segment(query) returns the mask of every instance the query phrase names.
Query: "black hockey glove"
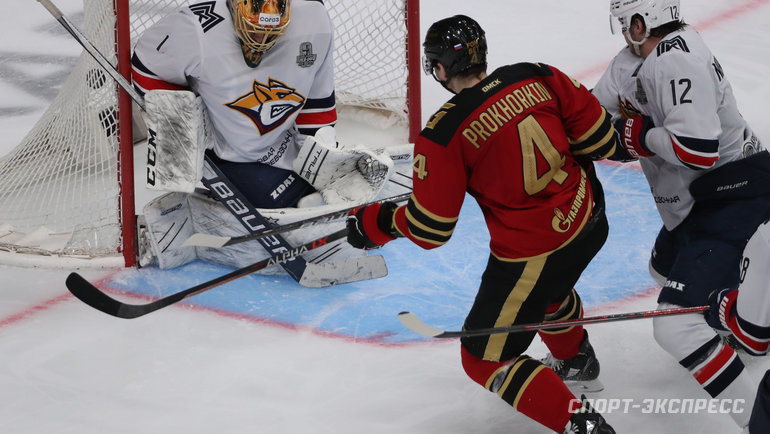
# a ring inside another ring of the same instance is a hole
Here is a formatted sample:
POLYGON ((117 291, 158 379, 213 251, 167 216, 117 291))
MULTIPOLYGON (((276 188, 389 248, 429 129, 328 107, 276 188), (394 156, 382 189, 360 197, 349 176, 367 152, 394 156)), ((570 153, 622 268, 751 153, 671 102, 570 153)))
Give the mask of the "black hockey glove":
POLYGON ((647 157, 655 155, 646 145, 646 135, 648 131, 654 127, 652 119, 643 115, 634 117, 627 119, 619 119, 613 122, 618 135, 619 142, 613 155, 609 159, 617 161, 626 162, 638 160, 641 157, 647 157))
POLYGON ((398 234, 393 227, 393 216, 398 206, 392 202, 384 202, 383 204, 375 203, 366 207, 358 208, 350 212, 347 220, 348 236, 347 240, 350 245, 356 248, 368 250, 378 248, 390 241, 396 238, 398 234))
POLYGON ((731 313, 738 291, 730 288, 712 291, 708 299, 709 307, 704 313, 707 323, 714 329, 722 331, 727 331, 726 321, 726 317, 731 313))

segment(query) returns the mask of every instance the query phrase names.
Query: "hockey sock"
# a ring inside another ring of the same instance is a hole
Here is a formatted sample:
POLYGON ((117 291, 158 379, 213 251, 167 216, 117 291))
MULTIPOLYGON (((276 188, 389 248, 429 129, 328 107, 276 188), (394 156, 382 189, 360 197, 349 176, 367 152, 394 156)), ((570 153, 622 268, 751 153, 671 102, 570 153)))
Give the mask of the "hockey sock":
POLYGON ((722 344, 720 338, 716 336, 687 357, 681 360, 680 364, 689 370, 693 376, 710 396, 723 402, 731 402, 734 406, 740 404, 740 408, 731 408, 729 414, 740 427, 747 426, 750 414, 749 409, 753 407, 754 395, 754 383, 745 369, 743 363, 733 348, 727 345, 722 344))
MULTIPOLYGON (((578 354, 580 345, 584 338, 584 330, 582 325, 562 328, 545 330, 538 331, 538 334, 548 348, 554 358, 561 360, 567 360, 578 354)), ((550 305, 547 310, 545 319, 551 321, 578 319, 583 317, 582 303, 576 291, 572 289, 569 295, 563 302, 550 305)))
MULTIPOLYGON (((674 357, 696 380, 711 397, 736 404, 745 404, 746 408, 730 410, 730 415, 737 424, 742 427, 748 423, 749 413, 748 408, 752 407, 756 391, 756 386, 745 369, 743 363, 732 348, 722 344, 720 338, 701 316, 695 315, 659 316, 652 320, 655 339, 661 347, 674 357)), ((668 303, 660 303, 658 307, 662 310, 676 306, 668 303)))
POLYGON ((579 402, 555 373, 539 362, 525 355, 511 361, 497 362, 482 360, 461 347, 461 355, 464 368, 469 377, 489 390, 496 393, 516 410, 556 432, 562 432, 571 417, 573 411, 580 407, 579 402))

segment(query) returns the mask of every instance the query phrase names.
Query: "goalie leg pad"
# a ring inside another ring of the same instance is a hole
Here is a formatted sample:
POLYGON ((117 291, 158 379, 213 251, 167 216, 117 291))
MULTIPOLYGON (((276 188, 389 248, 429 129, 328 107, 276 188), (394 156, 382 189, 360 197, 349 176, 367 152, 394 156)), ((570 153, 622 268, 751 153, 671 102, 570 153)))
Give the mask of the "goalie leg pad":
MULTIPOLYGON (((243 226, 221 203, 210 197, 195 194, 189 197, 191 211, 197 232, 220 236, 234 237, 248 234, 243 226)), ((241 268, 268 257, 267 253, 260 245, 258 241, 251 241, 220 248, 196 247, 197 257, 203 260, 231 267, 241 268)), ((302 257, 310 263, 324 264, 331 262, 340 262, 348 259, 365 257, 367 252, 352 248, 344 239, 305 253, 302 257)), ((301 208, 259 209, 260 213, 271 222, 280 225, 303 219, 313 215, 331 212, 335 208, 328 206, 310 208, 301 208)), ((292 245, 303 244, 345 227, 345 221, 339 221, 310 226, 282 235, 292 245)), ((256 273, 267 275, 282 275, 286 274, 282 267, 275 265, 259 271, 256 273)))
POLYGON ((147 203, 143 210, 147 228, 145 234, 148 246, 152 253, 157 259, 159 268, 164 269, 175 268, 196 259, 196 252, 194 247, 181 247, 181 245, 194 231, 191 213, 187 194, 181 193, 170 193, 160 196, 147 203))

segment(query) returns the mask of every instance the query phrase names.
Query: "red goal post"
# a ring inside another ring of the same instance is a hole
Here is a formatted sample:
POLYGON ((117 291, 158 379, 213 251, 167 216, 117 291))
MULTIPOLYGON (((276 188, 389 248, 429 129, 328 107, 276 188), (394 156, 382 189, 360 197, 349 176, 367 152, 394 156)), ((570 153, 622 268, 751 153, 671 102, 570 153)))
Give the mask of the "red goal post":
MULTIPOLYGON (((0 159, 0 263, 31 266, 62 267, 135 265, 135 240, 134 155, 131 101, 87 53, 83 53, 51 105, 17 147, 0 159)), ((390 123, 399 123, 409 130, 410 141, 420 132, 420 34, 418 0, 325 0, 335 27, 335 75, 338 106, 383 113, 390 123)), ((141 32, 162 17, 185 5, 198 3, 194 0, 84 0, 84 21, 76 24, 94 46, 116 65, 122 76, 129 77, 132 45, 141 32)))

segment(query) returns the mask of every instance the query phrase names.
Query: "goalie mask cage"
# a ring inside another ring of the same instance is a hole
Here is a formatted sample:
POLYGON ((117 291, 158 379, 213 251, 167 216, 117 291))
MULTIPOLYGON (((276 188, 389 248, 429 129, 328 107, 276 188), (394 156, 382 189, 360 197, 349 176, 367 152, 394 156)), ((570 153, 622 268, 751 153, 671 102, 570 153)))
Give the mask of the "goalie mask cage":
MULTIPOLYGON (((135 265, 135 220, 131 100, 87 53, 83 52, 54 101, 18 146, 0 160, 0 263, 27 266, 62 267, 135 265)), ((387 113, 388 122, 408 124, 410 141, 420 130, 419 88, 420 61, 418 0, 325 0, 335 27, 335 71, 337 103, 340 108, 355 107, 387 113)), ((129 77, 131 49, 136 38, 157 20, 179 8, 197 2, 180 0, 84 0, 84 22, 76 24, 94 46, 117 66, 122 75, 129 77)))

